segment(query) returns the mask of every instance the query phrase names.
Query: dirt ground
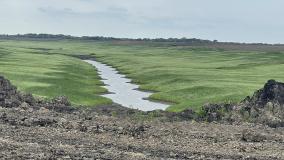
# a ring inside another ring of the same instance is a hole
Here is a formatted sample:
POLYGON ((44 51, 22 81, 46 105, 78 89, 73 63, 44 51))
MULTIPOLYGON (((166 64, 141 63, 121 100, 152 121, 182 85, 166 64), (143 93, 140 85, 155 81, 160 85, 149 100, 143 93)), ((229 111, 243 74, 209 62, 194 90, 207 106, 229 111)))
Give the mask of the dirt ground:
POLYGON ((82 111, 76 111, 68 113, 63 113, 57 112, 44 108, 37 110, 30 108, 1 108, 0 125, 0 158, 3 159, 125 159, 230 159, 284 159, 284 128, 271 128, 260 125, 248 124, 234 125, 230 125, 214 123, 201 123, 192 121, 174 122, 166 122, 156 121, 142 122, 133 120, 126 118, 117 118, 108 116, 100 115, 94 112, 82 111))
MULTIPOLYGON (((16 88, 9 83, 4 77, 0 77, 0 112, 0 159, 119 159, 123 160, 132 159, 227 159, 284 159, 284 128, 280 127, 272 128, 265 125, 254 123, 237 122, 231 123, 219 123, 215 122, 209 123, 205 121, 197 122, 191 119, 192 111, 184 112, 179 115, 177 114, 164 113, 167 119, 157 118, 145 120, 137 119, 133 116, 126 116, 130 113, 135 116, 135 111, 116 106, 100 107, 92 110, 74 109, 65 97, 59 97, 49 101, 44 101, 36 99, 30 94, 19 93, 16 88), (175 116, 179 116, 185 119, 168 121, 175 116), (111 108, 115 109, 116 116, 111 108)), ((250 99, 247 103, 272 101, 276 103, 282 104, 283 96, 284 84, 272 81, 262 90, 258 91, 255 97, 250 99)), ((269 112, 262 112, 260 107, 254 112, 256 104, 252 104, 253 107, 247 109, 253 115, 268 114, 263 117, 267 120, 283 116, 283 105, 274 105, 274 110, 269 108, 269 112), (278 111, 272 114, 272 111, 278 111)), ((218 117, 215 111, 218 106, 208 109, 209 120, 218 117)), ((281 118, 279 124, 283 124, 281 118)))

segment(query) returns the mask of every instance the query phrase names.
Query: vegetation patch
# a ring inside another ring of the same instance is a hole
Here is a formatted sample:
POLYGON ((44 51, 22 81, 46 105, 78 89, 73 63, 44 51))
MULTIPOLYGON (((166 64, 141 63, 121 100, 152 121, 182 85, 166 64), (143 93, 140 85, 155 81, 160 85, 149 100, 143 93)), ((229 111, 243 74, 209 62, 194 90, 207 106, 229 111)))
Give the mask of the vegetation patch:
MULTIPOLYGON (((18 46, 16 42, 9 42, 8 45, 0 45, 10 52, 0 50, 0 55, 4 55, 0 59, 0 74, 8 78, 23 91, 32 93, 39 97, 50 98, 61 95, 69 97, 72 103, 76 105, 81 105, 92 106, 103 105, 113 103, 109 99, 99 96, 99 94, 105 93, 107 89, 100 87, 103 84, 99 81, 99 77, 93 67, 76 58, 73 58, 69 56, 65 56, 63 51, 59 54, 54 54, 48 55, 44 53, 51 50, 43 50, 22 48, 21 43, 18 46)), ((30 44, 36 46, 36 44, 30 44)))
POLYGON ((227 47, 210 48, 206 46, 200 46, 196 47, 173 45, 169 43, 158 43, 154 42, 140 43, 119 43, 115 41, 89 41, 69 40, 47 41, 19 41, 7 40, 0 43, 0 72, 7 77, 22 90, 34 93, 36 95, 48 97, 60 95, 65 95, 69 97, 72 102, 77 104, 98 105, 107 104, 111 101, 98 95, 105 92, 105 91, 94 68, 78 59, 71 57, 75 55, 93 55, 99 61, 114 66, 120 72, 125 74, 135 82, 140 85, 140 89, 154 91, 156 92, 149 99, 164 101, 174 103, 167 110, 177 112, 190 108, 196 110, 200 110, 201 106, 206 103, 227 103, 238 102, 251 93, 262 86, 269 79, 274 79, 278 81, 284 81, 284 53, 280 51, 275 52, 269 51, 270 46, 262 51, 253 51, 253 47, 245 51, 235 46, 231 49, 227 47))

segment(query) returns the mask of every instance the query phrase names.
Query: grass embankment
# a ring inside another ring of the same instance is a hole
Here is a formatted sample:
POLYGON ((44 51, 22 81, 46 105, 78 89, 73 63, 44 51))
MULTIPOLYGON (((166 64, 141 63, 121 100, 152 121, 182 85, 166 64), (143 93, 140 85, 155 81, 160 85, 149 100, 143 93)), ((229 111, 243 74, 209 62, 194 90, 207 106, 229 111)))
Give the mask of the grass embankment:
POLYGON ((205 103, 238 102, 248 95, 250 95, 256 90, 262 87, 265 82, 269 79, 275 79, 279 81, 284 81, 284 54, 279 52, 268 53, 266 52, 220 51, 204 49, 194 49, 183 47, 177 47, 145 45, 111 45, 97 46, 93 52, 99 60, 117 67, 120 71, 125 73, 136 82, 141 84, 141 89, 159 91, 149 98, 157 100, 173 102, 177 103, 168 108, 169 111, 180 111, 189 108, 199 109, 205 103))
POLYGON ((91 106, 107 104, 111 103, 111 101, 98 95, 99 94, 105 92, 107 90, 99 86, 103 84, 101 83, 97 74, 94 68, 78 59, 62 55, 66 52, 60 48, 58 48, 51 43, 45 42, 46 47, 40 46, 36 43, 14 42, 2 42, 0 45, 0 74, 11 80, 14 85, 18 86, 19 89, 26 92, 32 93, 38 96, 49 98, 61 95, 68 96, 73 104, 77 105, 81 104, 91 106))
POLYGON ((1 64, 0 72, 7 76, 17 85, 23 90, 45 96, 66 95, 75 103, 90 104, 106 104, 108 100, 97 95, 105 90, 99 86, 98 76, 91 66, 82 62, 77 59, 61 55, 84 54, 94 54, 99 60, 117 67, 119 71, 123 72, 137 83, 141 84, 141 89, 158 91, 150 97, 155 100, 167 101, 176 103, 167 109, 171 111, 179 111, 189 108, 199 109, 205 103, 236 102, 242 100, 245 96, 250 95, 257 89, 261 88, 268 79, 275 79, 279 81, 284 81, 284 54, 280 52, 227 51, 197 48, 173 46, 166 44, 156 44, 152 43, 138 44, 128 44, 104 42, 54 41, 6 41, 0 43, 1 50, 0 51, 3 55, 0 60, 1 64), (10 52, 5 55, 6 50, 10 52))

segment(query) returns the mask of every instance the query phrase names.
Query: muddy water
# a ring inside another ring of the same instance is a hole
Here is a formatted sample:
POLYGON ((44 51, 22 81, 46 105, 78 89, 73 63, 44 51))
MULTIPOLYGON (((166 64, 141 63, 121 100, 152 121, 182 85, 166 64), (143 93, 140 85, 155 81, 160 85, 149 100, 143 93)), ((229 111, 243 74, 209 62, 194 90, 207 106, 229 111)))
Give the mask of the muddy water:
POLYGON ((109 66, 99 62, 91 60, 86 60, 84 61, 90 64, 91 64, 95 67, 96 67, 102 79, 102 81, 105 85, 104 87, 111 93, 109 94, 105 94, 102 96, 109 98, 114 102, 122 105, 126 107, 138 109, 144 111, 149 111, 158 109, 162 109, 162 110, 166 109, 169 105, 167 104, 159 103, 146 100, 152 93, 148 92, 143 92, 136 89, 140 86, 130 83, 132 81, 123 75, 118 73, 115 69, 109 66))

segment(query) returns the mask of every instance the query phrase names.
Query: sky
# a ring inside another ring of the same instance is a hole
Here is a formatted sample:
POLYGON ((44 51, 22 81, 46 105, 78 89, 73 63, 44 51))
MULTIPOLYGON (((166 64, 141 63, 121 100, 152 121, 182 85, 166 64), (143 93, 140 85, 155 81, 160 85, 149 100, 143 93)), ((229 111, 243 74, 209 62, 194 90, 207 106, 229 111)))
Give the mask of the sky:
POLYGON ((284 14, 284 0, 0 0, 0 34, 48 33, 51 34, 64 34, 78 36, 105 36, 121 38, 195 38, 224 41, 237 42, 284 43, 284 22, 283 18, 284 14))

